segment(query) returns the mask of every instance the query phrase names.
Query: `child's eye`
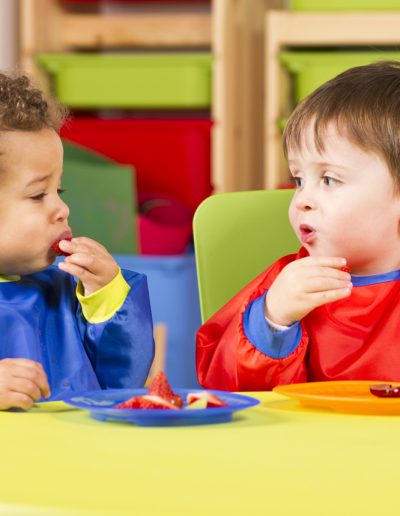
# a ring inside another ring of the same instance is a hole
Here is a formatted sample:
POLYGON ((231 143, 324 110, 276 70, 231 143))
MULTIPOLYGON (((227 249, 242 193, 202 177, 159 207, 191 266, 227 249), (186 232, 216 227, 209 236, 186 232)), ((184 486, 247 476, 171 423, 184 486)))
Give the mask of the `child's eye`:
POLYGON ((302 187, 304 183, 304 179, 300 177, 296 176, 291 178, 296 188, 298 188, 302 187))
POLYGON ((34 196, 31 196, 30 199, 37 201, 43 200, 43 198, 48 194, 44 192, 43 192, 39 194, 34 196))
POLYGON ((66 191, 66 189, 60 188, 58 188, 57 191, 58 195, 61 195, 65 193, 66 191))
POLYGON ((328 186, 332 186, 339 183, 340 181, 330 176, 323 176, 322 180, 323 180, 324 185, 328 186))

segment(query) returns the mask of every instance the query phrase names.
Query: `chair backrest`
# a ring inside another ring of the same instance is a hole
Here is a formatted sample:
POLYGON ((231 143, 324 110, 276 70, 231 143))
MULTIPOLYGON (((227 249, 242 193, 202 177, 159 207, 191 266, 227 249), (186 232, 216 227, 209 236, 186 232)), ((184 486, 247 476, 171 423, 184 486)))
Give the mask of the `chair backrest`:
POLYGON ((208 198, 198 207, 194 217, 194 240, 201 312, 203 322, 210 317, 245 285, 280 257, 297 251, 300 245, 290 225, 288 218, 288 208, 294 190, 264 190, 256 191, 227 193, 214 195, 208 198))

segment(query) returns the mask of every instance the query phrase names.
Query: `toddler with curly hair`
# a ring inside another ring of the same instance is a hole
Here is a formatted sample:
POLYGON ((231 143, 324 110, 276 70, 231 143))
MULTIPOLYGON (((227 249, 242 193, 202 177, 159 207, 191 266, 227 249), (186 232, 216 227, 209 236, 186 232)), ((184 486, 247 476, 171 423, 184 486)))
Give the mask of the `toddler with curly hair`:
POLYGON ((62 193, 63 147, 58 132, 67 115, 67 110, 51 98, 46 99, 25 75, 0 73, 0 331, 2 335, 0 349, 0 410, 12 407, 28 409, 41 398, 59 399, 69 391, 126 387, 139 387, 144 384, 154 353, 151 312, 145 276, 131 271, 121 271, 114 259, 100 243, 83 236, 73 237, 68 223, 69 209, 60 197, 62 193), (52 265, 58 250, 67 257, 56 266, 52 265))

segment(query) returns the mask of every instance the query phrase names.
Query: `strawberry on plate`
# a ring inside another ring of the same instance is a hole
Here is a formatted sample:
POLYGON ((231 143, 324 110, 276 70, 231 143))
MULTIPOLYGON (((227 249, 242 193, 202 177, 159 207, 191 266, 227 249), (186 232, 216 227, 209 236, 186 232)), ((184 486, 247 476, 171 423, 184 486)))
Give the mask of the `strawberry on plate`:
POLYGON ((183 406, 183 401, 182 397, 174 393, 169 383, 165 373, 161 370, 154 378, 151 383, 148 392, 149 395, 155 395, 160 397, 174 405, 179 408, 183 406))
POLYGON ((115 406, 114 408, 123 409, 152 409, 173 410, 177 410, 179 407, 156 395, 145 395, 133 397, 115 406))
POLYGON ((148 394, 133 397, 115 406, 114 408, 123 409, 174 409, 172 410, 182 408, 183 404, 183 400, 182 397, 174 393, 170 385, 164 372, 160 371, 154 378, 148 390, 148 394))
POLYGON ((228 406, 228 404, 215 395, 207 391, 200 391, 187 394, 187 404, 189 405, 201 399, 205 399, 207 402, 207 408, 216 407, 223 407, 228 406))
POLYGON ((396 398, 400 397, 400 385, 393 386, 392 384, 377 384, 375 385, 370 385, 369 389, 370 389, 371 394, 383 398, 396 398))

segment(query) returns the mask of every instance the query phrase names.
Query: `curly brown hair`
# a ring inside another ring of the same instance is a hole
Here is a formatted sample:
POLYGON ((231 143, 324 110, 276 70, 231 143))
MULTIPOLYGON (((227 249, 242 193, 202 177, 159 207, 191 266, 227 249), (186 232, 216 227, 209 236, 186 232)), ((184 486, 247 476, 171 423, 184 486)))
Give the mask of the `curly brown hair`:
POLYGON ((42 129, 46 127, 51 128, 58 132, 61 126, 68 116, 68 110, 52 98, 46 98, 43 92, 34 85, 32 80, 26 75, 22 73, 8 73, 0 72, 0 130, 20 130, 33 131, 42 129))

